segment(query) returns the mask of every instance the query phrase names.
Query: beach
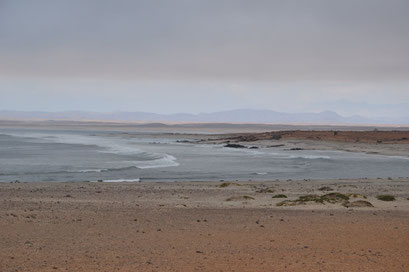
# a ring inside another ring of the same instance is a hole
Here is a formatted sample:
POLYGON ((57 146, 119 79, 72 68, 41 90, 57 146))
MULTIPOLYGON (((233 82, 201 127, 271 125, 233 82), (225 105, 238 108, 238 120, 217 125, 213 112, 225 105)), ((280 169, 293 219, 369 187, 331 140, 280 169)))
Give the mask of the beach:
POLYGON ((0 183, 0 271, 409 271, 409 146, 407 129, 389 131, 348 127, 314 131, 302 130, 258 132, 265 127, 232 127, 228 129, 213 125, 177 126, 94 123, 39 123, 24 128, 17 123, 3 126, 0 135, 1 146, 0 183), (237 133, 238 128, 247 133, 237 133))
POLYGON ((0 183, 0 189, 0 271, 347 271, 407 271, 409 267, 409 183, 409 179, 377 180, 320 180, 245 182, 141 182, 128 183, 78 182, 0 183), (315 200, 304 202, 296 201, 306 195, 318 197, 338 193, 349 198, 329 198, 331 202, 315 200), (375 198, 382 193, 395 196, 396 201, 382 201, 375 198), (366 201, 374 206, 368 207, 346 205, 359 201, 366 201), (274 198, 283 194, 288 198, 274 198), (288 205, 280 205, 285 200, 288 205))

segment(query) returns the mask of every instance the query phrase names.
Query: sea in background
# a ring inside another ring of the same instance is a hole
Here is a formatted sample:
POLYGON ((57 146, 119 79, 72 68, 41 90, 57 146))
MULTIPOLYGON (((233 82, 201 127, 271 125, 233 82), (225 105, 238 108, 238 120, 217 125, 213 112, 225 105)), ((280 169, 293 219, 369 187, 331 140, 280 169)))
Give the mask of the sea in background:
POLYGON ((125 181, 190 181, 235 180, 243 181, 254 180, 320 179, 409 177, 409 158, 405 157, 335 151, 286 150, 285 148, 237 149, 216 145, 184 142, 183 133, 176 137, 164 132, 133 131, 131 135, 123 131, 86 129, 76 130, 30 128, 0 128, 0 181, 7 182, 18 180, 24 182, 53 181, 95 181, 102 180, 106 182, 125 181))

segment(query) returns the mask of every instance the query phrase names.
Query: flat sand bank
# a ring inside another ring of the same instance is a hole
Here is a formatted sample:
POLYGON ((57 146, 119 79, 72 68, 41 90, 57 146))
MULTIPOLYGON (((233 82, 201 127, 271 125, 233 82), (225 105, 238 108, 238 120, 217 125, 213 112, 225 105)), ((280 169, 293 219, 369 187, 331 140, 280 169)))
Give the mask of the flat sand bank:
POLYGON ((253 146, 261 148, 278 148, 291 149, 314 150, 334 150, 352 152, 362 152, 372 154, 409 157, 409 131, 380 131, 376 130, 370 131, 359 131, 315 130, 293 130, 289 131, 280 131, 257 133, 242 133, 218 135, 213 135, 203 139, 202 143, 219 144, 235 143, 247 146, 253 146))
POLYGON ((278 181, 272 182, 226 183, 219 182, 133 183, 6 183, 0 184, 0 271, 409 271, 409 179, 391 180, 278 181), (314 195, 318 197, 335 192, 348 196, 349 200, 340 199, 333 204, 323 201, 295 202, 301 195, 314 195), (345 208, 345 201, 352 203, 356 201, 367 201, 375 207, 345 208), (389 194, 395 196, 396 200, 388 202, 376 199, 378 194, 389 194), (277 206, 281 201, 289 201, 291 205, 277 206), (279 194, 288 198, 272 198, 279 194))

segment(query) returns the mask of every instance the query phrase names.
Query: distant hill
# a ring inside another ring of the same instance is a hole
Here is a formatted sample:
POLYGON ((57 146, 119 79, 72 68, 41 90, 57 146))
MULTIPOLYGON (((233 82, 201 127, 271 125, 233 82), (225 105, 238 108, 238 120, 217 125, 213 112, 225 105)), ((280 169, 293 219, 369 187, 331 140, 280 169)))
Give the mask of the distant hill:
POLYGON ((190 114, 186 113, 168 114, 159 114, 144 112, 116 112, 104 113, 81 111, 47 112, 35 111, 30 112, 18 111, 0 111, 0 119, 19 120, 64 120, 87 121, 93 120, 110 121, 127 121, 150 122, 191 122, 234 123, 260 123, 283 124, 300 124, 304 123, 311 124, 409 124, 409 118, 391 119, 383 118, 375 119, 371 119, 359 116, 344 117, 332 111, 325 111, 318 113, 288 113, 265 110, 237 109, 239 110, 224 111, 209 113, 190 114))

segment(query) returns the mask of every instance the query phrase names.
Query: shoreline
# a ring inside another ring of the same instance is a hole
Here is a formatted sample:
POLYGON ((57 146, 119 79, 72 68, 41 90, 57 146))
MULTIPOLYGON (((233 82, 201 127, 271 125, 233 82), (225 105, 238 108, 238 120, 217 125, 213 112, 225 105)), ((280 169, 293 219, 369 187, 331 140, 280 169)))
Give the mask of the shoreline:
MULTIPOLYGON (((219 271, 409 271, 409 177, 396 178, 382 178, 338 179, 241 181, 229 180, 203 181, 147 181, 143 180, 132 182, 0 182, 0 271, 219 271)), ((347 142, 305 139, 264 139, 244 140, 233 135, 165 134, 172 139, 192 141, 201 140, 199 144, 222 144, 233 143, 242 145, 246 148, 282 148, 288 150, 336 150, 384 155, 409 156, 409 143, 375 143, 347 142)), ((111 137, 138 137, 128 132, 114 132, 111 137)))

